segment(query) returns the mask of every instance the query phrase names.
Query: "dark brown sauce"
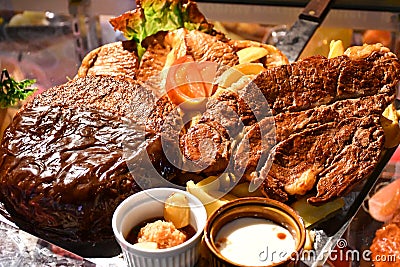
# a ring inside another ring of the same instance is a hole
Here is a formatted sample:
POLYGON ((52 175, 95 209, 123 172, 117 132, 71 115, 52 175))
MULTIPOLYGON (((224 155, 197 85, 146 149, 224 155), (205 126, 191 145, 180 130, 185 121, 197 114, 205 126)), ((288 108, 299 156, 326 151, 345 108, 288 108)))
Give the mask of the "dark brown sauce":
MULTIPOLYGON (((79 244, 85 242, 100 242, 104 239, 111 240, 113 236, 110 220, 115 209, 126 197, 142 190, 132 175, 127 165, 127 158, 123 144, 128 143, 132 154, 139 155, 146 152, 146 148, 143 144, 142 128, 117 115, 105 111, 80 108, 73 108, 54 107, 37 107, 25 109, 15 116, 12 124, 6 132, 0 148, 0 159, 1 195, 10 213, 30 225, 44 239, 51 235, 60 240, 79 244)), ((145 175, 144 171, 140 176, 145 175)))
MULTIPOLYGON (((132 244, 138 243, 138 235, 140 231, 140 229, 147 225, 148 223, 152 223, 158 220, 164 220, 164 218, 162 217, 155 217, 157 218, 153 218, 145 220, 132 228, 129 232, 126 238, 127 241, 132 244)), ((189 225, 179 229, 178 230, 185 234, 186 238, 185 242, 195 235, 196 231, 194 227, 191 225, 189 225)))

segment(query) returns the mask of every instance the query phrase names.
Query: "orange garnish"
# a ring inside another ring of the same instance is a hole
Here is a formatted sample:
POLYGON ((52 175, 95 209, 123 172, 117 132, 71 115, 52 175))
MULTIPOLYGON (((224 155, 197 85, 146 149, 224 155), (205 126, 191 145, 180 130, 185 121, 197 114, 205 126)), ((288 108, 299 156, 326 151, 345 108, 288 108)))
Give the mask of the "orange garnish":
POLYGON ((166 82, 166 88, 167 94, 173 103, 177 105, 185 103, 185 105, 181 107, 191 109, 198 107, 196 106, 203 103, 205 98, 212 95, 213 82, 216 72, 216 64, 211 62, 205 62, 199 63, 194 61, 192 57, 186 55, 176 60, 169 69, 168 72, 166 82))

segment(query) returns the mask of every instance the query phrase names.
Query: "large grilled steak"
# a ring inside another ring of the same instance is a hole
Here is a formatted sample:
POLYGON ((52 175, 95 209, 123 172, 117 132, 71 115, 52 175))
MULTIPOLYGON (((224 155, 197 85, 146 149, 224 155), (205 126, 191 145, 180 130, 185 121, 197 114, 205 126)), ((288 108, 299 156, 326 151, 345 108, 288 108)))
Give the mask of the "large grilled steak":
POLYGON ((117 205, 126 198, 142 189, 141 179, 149 183, 145 178, 154 174, 146 172, 146 166, 142 167, 143 173, 137 168, 131 173, 128 164, 143 164, 145 156, 165 178, 174 173, 174 169, 163 157, 159 138, 161 124, 173 109, 173 105, 167 98, 157 100, 152 92, 130 79, 121 80, 106 76, 88 77, 78 78, 65 84, 49 89, 29 103, 17 114, 12 124, 6 131, 0 150, 0 200, 20 227, 81 255, 98 256, 109 256, 118 254, 119 249, 114 240, 111 225, 111 217, 117 205))
POLYGON ((242 179, 260 183, 265 196, 286 202, 290 196, 303 195, 317 187, 317 195, 307 200, 315 205, 343 195, 355 185, 366 178, 375 167, 383 150, 384 134, 380 121, 381 115, 387 106, 394 101, 396 86, 400 78, 400 65, 396 56, 380 46, 376 46, 371 52, 360 55, 345 55, 331 59, 319 56, 308 58, 292 64, 269 69, 255 77, 247 87, 236 92, 225 90, 210 98, 205 112, 197 124, 193 125, 181 139, 181 149, 186 158, 200 166, 209 165, 204 171, 220 172, 225 171, 232 172, 242 179), (219 142, 208 149, 215 149, 200 156, 200 148, 207 137, 204 133, 207 127, 214 132, 213 139, 219 142), (215 104, 217 97, 225 108, 218 108, 215 104), (270 110, 264 108, 268 103, 270 110), (226 117, 234 117, 228 121, 226 117), (234 145, 239 139, 239 145, 234 145), (276 127, 270 129, 271 124, 276 127))

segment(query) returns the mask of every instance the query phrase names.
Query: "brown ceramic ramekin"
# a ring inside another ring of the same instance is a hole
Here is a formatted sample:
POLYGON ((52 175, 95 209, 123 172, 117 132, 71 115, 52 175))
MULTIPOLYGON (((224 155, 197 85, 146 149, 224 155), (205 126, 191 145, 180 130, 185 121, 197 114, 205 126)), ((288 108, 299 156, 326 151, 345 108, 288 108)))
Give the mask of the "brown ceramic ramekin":
POLYGON ((306 234, 304 223, 299 215, 290 207, 280 202, 269 199, 257 197, 249 197, 235 200, 224 205, 212 214, 206 223, 204 236, 205 244, 209 253, 209 265, 215 267, 247 267, 255 265, 244 265, 231 260, 223 256, 220 251, 216 239, 219 232, 225 225, 237 219, 246 218, 259 218, 264 219, 288 230, 291 234, 294 240, 294 251, 290 255, 281 261, 270 264, 256 266, 293 266, 298 260, 305 242, 306 234))

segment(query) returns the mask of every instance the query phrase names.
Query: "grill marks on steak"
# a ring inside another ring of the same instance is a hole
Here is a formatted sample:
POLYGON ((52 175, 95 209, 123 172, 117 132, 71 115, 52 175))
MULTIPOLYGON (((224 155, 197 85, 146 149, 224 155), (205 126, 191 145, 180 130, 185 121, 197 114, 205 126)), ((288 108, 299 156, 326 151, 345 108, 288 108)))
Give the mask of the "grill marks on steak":
POLYGON ((345 119, 340 122, 332 122, 300 132, 277 144, 275 151, 275 156, 270 170, 261 170, 259 179, 264 180, 262 188, 266 196, 283 201, 288 201, 288 194, 295 195, 303 195, 312 189, 317 182, 318 195, 307 200, 312 203, 321 203, 342 195, 354 185, 372 172, 379 158, 384 143, 383 131, 379 123, 379 116, 371 116, 359 118, 353 117, 345 119))
MULTIPOLYGON (((312 203, 318 204, 342 195, 353 186, 367 177, 375 167, 383 147, 384 133, 378 121, 383 111, 394 99, 395 88, 400 76, 400 65, 398 60, 392 53, 375 52, 364 58, 351 59, 346 56, 329 59, 322 57, 312 57, 292 64, 269 69, 259 75, 246 87, 233 95, 230 105, 234 107, 239 100, 252 106, 244 109, 250 115, 247 127, 237 129, 228 141, 233 150, 229 151, 233 156, 233 163, 230 170, 240 177, 257 182, 263 181, 263 190, 266 196, 284 201, 288 200, 288 195, 304 194, 317 186, 318 195, 308 200, 312 203), (270 106, 274 121, 262 109, 266 98, 270 106), (271 169, 269 164, 263 169, 263 165, 274 156, 271 169), (235 139, 242 140, 237 147, 231 144, 235 139), (258 87, 263 97, 255 97, 258 87), (276 146, 272 149, 274 141, 272 134, 276 134, 276 146), (269 129, 275 122, 276 132, 269 129), (254 122, 254 118, 258 118, 258 123, 254 122)), ((217 122, 228 129, 230 124, 224 124, 224 115, 211 112, 213 105, 208 105, 200 124, 209 121, 217 122)), ((236 107, 234 117, 242 118, 243 112, 236 107)), ((186 142, 195 141, 186 136, 186 142)), ((213 104, 214 99, 208 101, 213 104)), ((201 157, 196 155, 200 162, 201 157)), ((213 161, 207 158, 208 163, 213 161)), ((188 133, 193 130, 189 128, 188 133)))
POLYGON ((274 114, 304 110, 323 104, 328 104, 341 99, 355 98, 382 93, 393 94, 398 80, 398 75, 400 67, 397 58, 392 53, 374 52, 368 57, 361 59, 351 59, 345 55, 331 59, 327 59, 321 56, 314 56, 289 65, 285 65, 275 68, 267 70, 256 77, 253 82, 261 91, 267 100, 274 114))
POLYGON ((390 96, 383 94, 376 94, 378 95, 364 97, 355 99, 351 99, 341 100, 329 105, 324 105, 303 111, 286 113, 282 113, 275 116, 276 134, 277 142, 280 142, 288 138, 291 134, 296 133, 308 128, 316 127, 325 123, 334 122, 339 122, 350 117, 355 117, 359 118, 371 115, 380 116, 385 108, 394 100, 394 95, 390 96))

